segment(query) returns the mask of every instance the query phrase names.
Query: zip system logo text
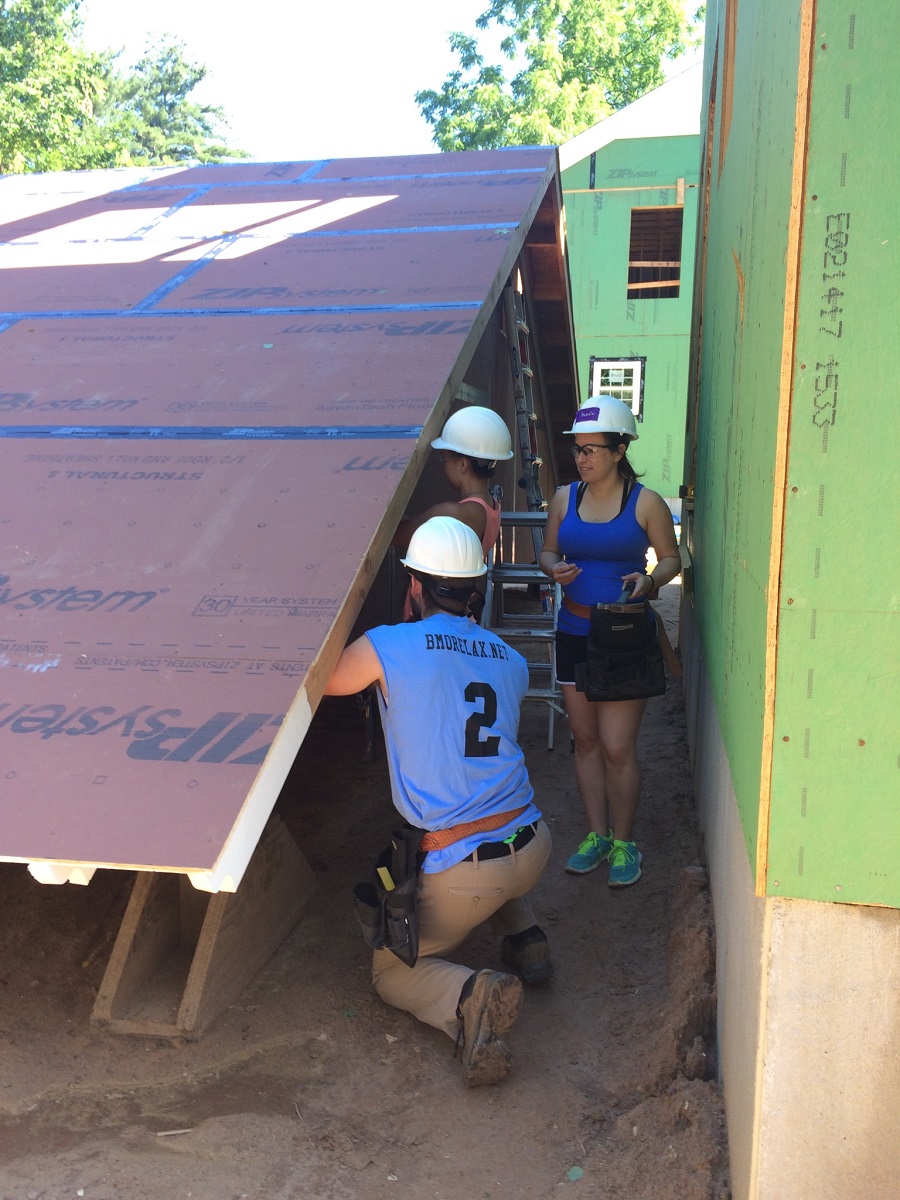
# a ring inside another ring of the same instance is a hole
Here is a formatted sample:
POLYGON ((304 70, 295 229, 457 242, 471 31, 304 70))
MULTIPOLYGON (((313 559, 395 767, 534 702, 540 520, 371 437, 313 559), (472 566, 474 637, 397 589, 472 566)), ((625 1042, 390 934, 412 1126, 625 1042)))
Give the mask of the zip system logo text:
POLYGON ((124 608, 129 612, 134 612, 148 604, 159 594, 155 591, 137 591, 131 590, 107 592, 101 589, 80 588, 71 586, 62 589, 50 587, 29 587, 17 592, 8 575, 0 573, 0 606, 8 606, 15 610, 52 609, 63 612, 78 611, 95 611, 101 608, 111 612, 124 608))
POLYGON ((219 711, 200 724, 181 723, 182 711, 176 708, 155 709, 153 705, 146 704, 121 712, 111 705, 83 706, 71 709, 65 704, 19 705, 0 703, 0 734, 35 735, 44 741, 59 736, 68 737, 111 735, 127 740, 126 753, 131 759, 245 765, 262 764, 271 746, 275 730, 282 725, 283 714, 219 711))

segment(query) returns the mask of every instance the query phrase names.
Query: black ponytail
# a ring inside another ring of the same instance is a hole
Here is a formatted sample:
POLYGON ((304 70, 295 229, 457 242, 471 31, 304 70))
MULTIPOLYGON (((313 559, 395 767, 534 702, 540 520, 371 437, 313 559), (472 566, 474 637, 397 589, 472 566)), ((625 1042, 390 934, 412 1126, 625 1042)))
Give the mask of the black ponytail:
MULTIPOLYGON (((627 449, 631 439, 620 437, 609 433, 605 435, 607 439, 613 439, 616 446, 625 446, 626 452, 618 462, 618 472, 620 477, 633 483, 637 481, 644 472, 637 473, 627 456, 627 449)), ((612 444, 607 440, 607 445, 612 444)))

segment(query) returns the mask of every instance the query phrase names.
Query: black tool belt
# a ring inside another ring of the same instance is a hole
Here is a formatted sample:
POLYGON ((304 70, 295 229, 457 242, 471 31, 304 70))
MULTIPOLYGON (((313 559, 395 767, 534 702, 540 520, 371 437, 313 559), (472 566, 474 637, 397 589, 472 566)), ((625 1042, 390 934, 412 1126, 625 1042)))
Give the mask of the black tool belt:
POLYGON ((586 662, 575 667, 575 689, 584 693, 589 701, 628 700, 646 698, 664 694, 666 687, 664 665, 652 609, 645 603, 597 605, 592 607, 586 650, 586 662))
POLYGON ((417 908, 417 877, 424 855, 418 850, 423 831, 404 824, 402 829, 393 831, 391 842, 376 860, 372 879, 356 885, 354 889, 354 902, 361 928, 368 945, 375 949, 388 949, 411 968, 417 962, 419 939, 417 908))

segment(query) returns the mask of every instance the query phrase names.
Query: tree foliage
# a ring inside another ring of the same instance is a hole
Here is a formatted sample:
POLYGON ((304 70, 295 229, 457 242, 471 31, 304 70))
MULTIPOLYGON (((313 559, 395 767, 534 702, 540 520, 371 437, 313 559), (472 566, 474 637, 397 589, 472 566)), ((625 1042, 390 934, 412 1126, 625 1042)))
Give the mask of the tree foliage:
POLYGON ((0 5, 0 168, 5 172, 61 169, 70 165, 71 145, 89 119, 103 86, 104 66, 99 57, 76 50, 77 14, 75 6, 67 0, 1 0, 0 5))
POLYGON ((676 57, 698 41, 694 33, 702 15, 702 7, 687 16, 684 0, 492 0, 476 22, 477 29, 486 30, 494 23, 508 31, 501 42, 501 52, 515 73, 510 77, 503 65, 486 65, 476 38, 456 31, 449 37, 460 64, 446 79, 440 91, 420 90, 415 98, 424 118, 434 128, 433 139, 442 151, 530 144, 560 144, 663 82, 662 59, 676 57))
POLYGON ((198 105, 189 100, 190 93, 207 76, 205 67, 188 62, 183 44, 162 39, 149 47, 130 75, 111 74, 107 93, 96 114, 99 126, 115 136, 120 158, 128 164, 170 164, 191 160, 210 162, 229 157, 246 157, 245 152, 229 149, 217 131, 216 124, 225 120, 220 107, 198 105))
POLYGON ((226 157, 245 157, 243 152, 227 148, 215 125, 224 118, 220 109, 191 103, 188 95, 205 76, 205 68, 186 61, 181 44, 161 42, 151 48, 131 72, 120 72, 114 51, 92 52, 81 43, 80 0, 0 0, 0 173, 11 173, 151 164, 165 165, 189 160, 216 161, 226 157))

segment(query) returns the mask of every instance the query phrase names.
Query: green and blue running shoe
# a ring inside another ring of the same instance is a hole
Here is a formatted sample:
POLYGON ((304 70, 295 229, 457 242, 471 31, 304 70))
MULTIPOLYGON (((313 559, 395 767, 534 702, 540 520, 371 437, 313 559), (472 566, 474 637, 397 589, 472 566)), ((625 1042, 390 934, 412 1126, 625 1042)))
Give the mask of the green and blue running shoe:
POLYGON ((607 859, 613 845, 612 833, 610 829, 609 836, 601 836, 591 830, 580 844, 577 851, 570 857, 565 866, 565 871, 569 873, 580 874, 591 872, 603 861, 607 859))
POLYGON ((641 868, 642 856, 634 842, 614 840, 609 855, 610 869, 608 883, 609 887, 621 887, 628 886, 636 882, 641 876, 641 868))

